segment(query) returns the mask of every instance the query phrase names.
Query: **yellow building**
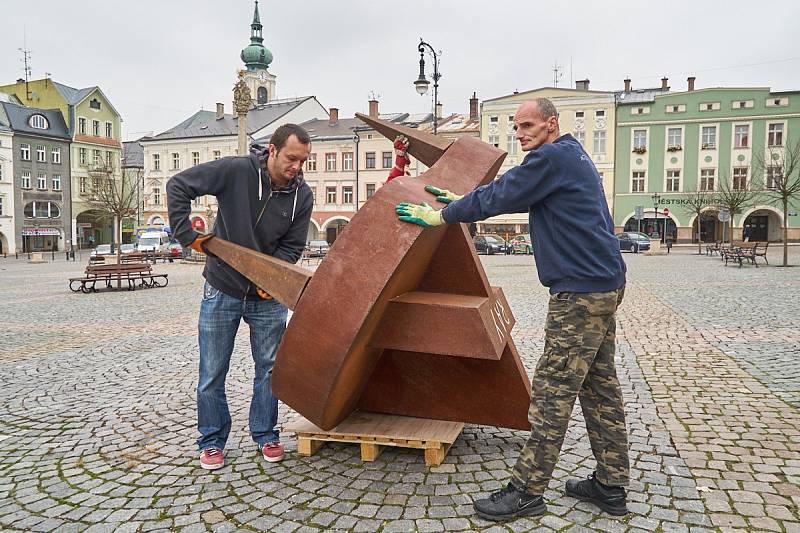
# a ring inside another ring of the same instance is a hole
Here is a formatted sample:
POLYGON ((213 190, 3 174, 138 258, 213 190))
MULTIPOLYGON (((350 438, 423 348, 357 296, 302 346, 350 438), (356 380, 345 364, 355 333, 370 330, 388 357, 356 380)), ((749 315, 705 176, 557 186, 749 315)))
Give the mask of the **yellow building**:
MULTIPOLYGON (((505 150, 508 154, 498 175, 521 163, 525 155, 515 137, 513 126, 513 117, 521 102, 543 97, 550 99, 558 109, 561 134, 571 133, 584 147, 593 160, 602 178, 606 198, 610 209, 613 201, 614 165, 615 99, 613 91, 592 91, 588 89, 589 80, 576 81, 576 89, 546 87, 484 100, 481 105, 480 133, 483 141, 505 150)), ((506 237, 529 232, 527 213, 496 216, 478 224, 478 232, 483 233, 497 233, 506 237)))

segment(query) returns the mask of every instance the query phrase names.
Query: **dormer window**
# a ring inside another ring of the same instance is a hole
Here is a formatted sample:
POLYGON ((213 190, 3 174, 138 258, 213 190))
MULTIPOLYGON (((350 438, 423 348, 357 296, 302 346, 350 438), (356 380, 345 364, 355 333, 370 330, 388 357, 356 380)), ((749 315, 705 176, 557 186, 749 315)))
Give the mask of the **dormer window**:
POLYGON ((41 129, 48 129, 49 125, 47 120, 44 116, 39 114, 35 114, 30 117, 29 121, 29 125, 34 128, 41 129))
POLYGON ((90 108, 94 109, 99 110, 101 109, 101 105, 100 101, 95 98, 90 101, 90 108))

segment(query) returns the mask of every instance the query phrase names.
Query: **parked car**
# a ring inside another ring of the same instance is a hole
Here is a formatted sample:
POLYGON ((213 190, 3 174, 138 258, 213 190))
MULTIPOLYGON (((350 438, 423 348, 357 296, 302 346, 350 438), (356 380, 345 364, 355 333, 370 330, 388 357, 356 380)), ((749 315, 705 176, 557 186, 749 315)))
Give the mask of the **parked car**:
POLYGON ((136 247, 135 244, 128 243, 120 245, 120 250, 121 254, 128 254, 136 251, 136 247))
POLYGON ((183 249, 181 244, 177 242, 173 242, 168 245, 168 250, 171 256, 175 258, 179 258, 183 256, 183 249))
POLYGON ((490 255, 497 254, 510 254, 513 248, 504 240, 500 236, 492 234, 486 234, 484 235, 478 235, 473 238, 474 245, 477 252, 490 255))
POLYGON ((106 255, 110 255, 112 253, 111 244, 101 244, 97 245, 91 252, 89 256, 94 257, 106 255))
POLYGON ((148 231, 141 234, 138 239, 137 249, 142 252, 167 252, 170 241, 169 235, 164 231, 148 231))
POLYGON ((637 232, 624 232, 617 235, 621 251, 630 251, 637 254, 640 251, 646 251, 650 249, 650 239, 646 234, 637 232))
POLYGON ((533 254, 533 246, 530 234, 522 234, 514 237, 508 242, 512 247, 512 254, 524 254, 529 255, 533 254))
POLYGON ((329 243, 324 240, 312 240, 307 243, 306 248, 306 255, 309 257, 324 257, 327 253, 330 247, 329 243))

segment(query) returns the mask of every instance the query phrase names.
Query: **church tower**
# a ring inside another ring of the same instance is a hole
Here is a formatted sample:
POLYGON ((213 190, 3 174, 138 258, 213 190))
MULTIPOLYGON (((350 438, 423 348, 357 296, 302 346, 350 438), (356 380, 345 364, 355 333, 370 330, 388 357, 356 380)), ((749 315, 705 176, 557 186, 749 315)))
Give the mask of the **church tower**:
POLYGON ((246 71, 243 79, 250 90, 254 105, 266 104, 274 99, 275 93, 276 77, 267 70, 273 59, 272 53, 263 45, 262 28, 259 15, 258 0, 256 0, 253 20, 251 24, 251 43, 243 49, 240 56, 246 67, 246 71))

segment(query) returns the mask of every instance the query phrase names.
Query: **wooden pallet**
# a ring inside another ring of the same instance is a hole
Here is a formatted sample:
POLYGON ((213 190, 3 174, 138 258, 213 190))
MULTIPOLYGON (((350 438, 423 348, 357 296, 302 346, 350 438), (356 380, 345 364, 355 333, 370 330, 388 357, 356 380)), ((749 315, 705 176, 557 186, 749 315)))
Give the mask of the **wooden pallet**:
POLYGON ((463 430, 464 423, 356 411, 336 427, 328 431, 322 430, 300 415, 285 427, 284 431, 296 433, 298 440, 298 453, 302 456, 312 456, 327 442, 350 442, 360 444, 362 461, 368 462, 375 461, 386 446, 421 449, 425 450, 425 461, 427 466, 437 466, 441 464, 450 448, 463 430))

